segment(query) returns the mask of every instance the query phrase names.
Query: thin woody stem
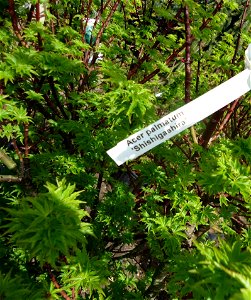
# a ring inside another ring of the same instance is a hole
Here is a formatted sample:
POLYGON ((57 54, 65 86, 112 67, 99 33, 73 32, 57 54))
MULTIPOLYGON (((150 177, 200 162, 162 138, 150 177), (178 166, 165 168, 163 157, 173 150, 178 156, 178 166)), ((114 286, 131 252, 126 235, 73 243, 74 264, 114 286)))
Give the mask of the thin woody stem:
POLYGON ((208 145, 211 137, 217 127, 218 124, 222 118, 224 113, 225 108, 222 108, 214 113, 211 118, 210 121, 207 126, 202 136, 200 143, 201 144, 203 148, 207 148, 208 145))
POLYGON ((20 162, 20 177, 23 178, 24 174, 24 163, 23 156, 16 143, 16 140, 14 139, 12 139, 12 144, 19 158, 20 162))
MULTIPOLYGON (((52 272, 50 265, 47 264, 45 267, 53 284, 57 290, 58 289, 62 289, 61 288, 55 276, 52 272)), ((60 293, 63 298, 67 300, 72 300, 66 293, 65 291, 61 290, 60 291, 60 293)))
MULTIPOLYGON (((190 22, 189 9, 187 5, 186 5, 184 9, 185 17, 185 27, 186 45, 186 49, 185 54, 186 52, 185 69, 185 103, 189 103, 191 100, 191 42, 192 44, 191 37, 191 31, 190 22)), ((195 128, 193 125, 190 129, 190 130, 194 143, 198 144, 195 128)))
POLYGON ((28 144, 28 137, 29 129, 29 125, 30 124, 26 123, 24 125, 24 143, 25 157, 27 158, 29 155, 29 150, 30 148, 28 144))
POLYGON ((18 147, 16 143, 16 141, 14 138, 12 141, 13 148, 14 146, 15 152, 16 152, 18 156, 20 161, 24 161, 23 160, 22 154, 18 147))
POLYGON ((196 84, 195 91, 196 95, 198 95, 200 80, 201 64, 201 56, 202 40, 200 40, 198 44, 198 49, 199 47, 198 51, 199 57, 197 65, 196 80, 196 84))
POLYGON ((11 18, 12 22, 12 26, 17 37, 21 43, 24 47, 27 47, 27 45, 25 41, 24 41, 20 31, 18 23, 18 19, 15 10, 15 2, 14 0, 10 0, 8 1, 9 5, 9 11, 11 18))
POLYGON ((92 2, 92 0, 89 0, 87 9, 87 13, 86 22, 84 24, 82 34, 82 39, 84 43, 84 37, 86 30, 87 25, 89 18, 91 8, 92 2))
POLYGON ((101 7, 97 14, 95 22, 93 27, 94 29, 96 25, 101 16, 101 15, 106 8, 110 5, 111 1, 112 0, 108 0, 108 2, 107 0, 104 6, 101 2, 101 7))
POLYGON ((26 25, 30 23, 32 19, 33 14, 35 9, 35 6, 33 5, 31 5, 29 11, 28 15, 27 13, 27 18, 26 25))
POLYGON ((185 156, 189 161, 190 159, 189 153, 188 155, 185 150, 184 151, 183 147, 180 146, 179 143, 178 143, 174 140, 172 141, 175 146, 180 149, 180 150, 185 156))
POLYGON ((10 170, 15 168, 16 167, 16 163, 5 153, 1 150, 0 151, 0 161, 2 161, 3 165, 4 163, 9 170, 10 168, 10 170))
MULTIPOLYGON (((101 7, 96 16, 95 21, 93 27, 93 31, 96 26, 98 22, 99 18, 100 20, 101 15, 106 8, 110 5, 111 1, 112 0, 107 0, 104 6, 102 2, 101 5, 101 7)), ((82 35, 82 39, 84 42, 84 34, 85 36, 86 29, 90 14, 90 11, 92 0, 90 0, 88 4, 87 13, 87 15, 83 29, 82 35)), ((87 52, 86 50, 84 61, 86 63, 88 62, 91 51, 89 49, 87 52)), ((92 34, 91 37, 90 44, 92 44, 92 34)))
MULTIPOLYGON (((175 49, 171 55, 166 59, 165 64, 167 65, 178 56, 178 55, 185 47, 185 42, 182 46, 177 49, 175 49)), ((143 84, 148 81, 160 72, 160 69, 158 68, 156 69, 151 73, 143 78, 140 82, 142 84, 143 84)))
POLYGON ((191 100, 191 31, 190 24, 189 9, 187 5, 186 5, 184 10, 185 14, 185 35, 186 39, 185 48, 185 57, 186 55, 185 64, 185 103, 189 103, 191 100))
MULTIPOLYGON (((96 26, 101 17, 101 15, 106 8, 110 5, 111 1, 112 0, 108 0, 105 4, 106 5, 101 4, 101 7, 97 14, 96 18, 95 19, 95 20, 93 27, 93 31, 96 26)), ((91 46, 93 41, 93 36, 91 35, 90 42, 91 46)), ((95 59, 92 62, 92 64, 94 64, 96 59, 92 58, 95 59)), ((90 51, 89 52, 90 54, 90 51)))
MULTIPOLYGON (((230 108, 229 112, 230 113, 226 115, 225 120, 223 120, 218 131, 219 133, 217 133, 213 138, 213 135, 217 127, 224 115, 225 109, 227 108, 223 108, 213 114, 203 134, 201 141, 201 144, 205 149, 212 140, 211 139, 215 140, 216 138, 219 134, 222 130, 225 125, 232 114, 234 110, 234 108, 233 109, 233 111, 231 111, 231 107, 234 107, 237 105, 238 99, 237 99, 235 104, 235 101, 230 108)), ((242 28, 246 14, 246 10, 248 9, 249 5, 249 0, 247 0, 240 24, 240 32, 242 28)), ((240 42, 237 38, 237 44, 233 58, 232 57, 232 62, 234 62, 235 61, 238 49, 238 43, 240 42)), ((216 6, 221 7, 222 5, 222 1, 216 6)))
POLYGON ((228 122, 236 107, 238 103, 240 98, 239 98, 235 100, 230 107, 230 108, 227 114, 222 122, 219 127, 219 128, 215 134, 210 140, 210 143, 217 139, 219 135, 224 128, 227 123, 228 122))
POLYGON ((40 2, 41 1, 37 0, 36 7, 36 21, 39 22, 40 20, 40 2))
POLYGON ((53 77, 50 76, 48 79, 52 94, 56 103, 56 104, 60 111, 62 115, 65 119, 68 119, 68 117, 61 103, 60 104, 60 100, 55 86, 55 81, 54 83, 53 77))
POLYGON ((118 6, 121 1, 122 0, 117 0, 114 4, 108 16, 104 22, 103 23, 97 35, 96 43, 96 47, 98 47, 101 39, 101 37, 106 27, 109 25, 110 21, 118 6))
MULTIPOLYGON (((183 43, 179 48, 175 49, 171 55, 166 59, 165 64, 168 65, 171 61, 175 59, 181 51, 185 49, 186 45, 186 43, 183 43)), ((158 68, 151 73, 145 76, 145 77, 139 82, 143 84, 148 81, 160 72, 160 69, 158 68)), ((223 4, 223 1, 220 1, 216 6, 212 14, 213 16, 217 14, 221 9, 223 4)), ((202 30, 206 28, 212 19, 213 18, 209 18, 205 20, 204 20, 201 26, 200 25, 200 30, 202 30)), ((191 41, 192 43, 195 39, 195 38, 192 34, 191 36, 191 41)))
POLYGON ((15 176, 11 175, 0 175, 0 182, 21 182, 22 180, 22 178, 20 177, 15 176))
POLYGON ((72 291, 72 300, 76 300, 75 292, 75 288, 73 286, 72 291))
MULTIPOLYGON (((105 29, 109 24, 113 15, 115 12, 121 0, 117 0, 112 7, 108 16, 104 22, 103 22, 101 27, 98 33, 97 34, 96 43, 95 41, 95 46, 97 49, 99 45, 101 40, 102 35, 105 29)), ((88 67, 87 64, 91 53, 89 49, 85 54, 84 62, 86 66, 87 67, 88 67)), ((93 65, 95 62, 98 56, 95 52, 91 61, 91 65, 93 65)), ((99 14, 96 18, 93 28, 95 27, 98 21, 98 19, 100 15, 99 14)), ((110 1, 107 1, 107 2, 104 8, 105 9, 110 1)), ((92 35, 91 38, 90 42, 92 43, 92 35)), ((90 70, 92 70, 92 68, 87 68, 90 70)))
MULTIPOLYGON (((222 0, 218 3, 217 4, 212 14, 213 16, 217 14, 221 9, 223 4, 224 4, 224 1, 222 0)), ((207 27, 210 22, 211 22, 212 18, 207 18, 209 19, 204 20, 202 25, 200 26, 200 30, 201 30, 207 27)))

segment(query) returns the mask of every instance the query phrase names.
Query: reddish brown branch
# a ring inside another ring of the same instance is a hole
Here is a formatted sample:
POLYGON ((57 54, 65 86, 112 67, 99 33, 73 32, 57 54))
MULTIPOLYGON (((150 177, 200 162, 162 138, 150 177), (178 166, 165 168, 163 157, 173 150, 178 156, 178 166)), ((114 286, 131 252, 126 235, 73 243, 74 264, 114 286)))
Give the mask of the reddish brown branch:
POLYGON ((111 0, 109 0, 107 1, 106 2, 104 6, 101 2, 101 7, 97 14, 96 19, 94 25, 94 29, 103 12, 110 4, 111 2, 111 0))
POLYGON ((225 109, 225 107, 215 112, 212 116, 203 134, 201 139, 200 144, 205 148, 207 147, 210 140, 214 132, 217 127, 218 124, 223 116, 225 109))
POLYGON ((20 177, 23 178, 24 176, 24 161, 23 156, 21 152, 18 147, 15 139, 12 139, 12 144, 17 155, 18 155, 20 162, 20 177))
MULTIPOLYGON (((55 276, 52 272, 51 267, 47 264, 45 267, 53 284, 57 290, 58 289, 62 289, 61 288, 55 276)), ((66 293, 65 291, 61 290, 60 291, 60 293, 63 298, 67 300, 72 300, 66 293)))
MULTIPOLYGON (((173 53, 166 59, 165 64, 167 65, 178 56, 178 55, 185 47, 185 42, 182 46, 177 49, 173 50, 173 53)), ((140 82, 142 84, 143 84, 148 81, 160 72, 160 69, 158 68, 156 69, 151 73, 143 78, 140 82)))
MULTIPOLYGON (((218 3, 217 3, 215 8, 212 14, 212 16, 214 16, 221 10, 222 6, 224 3, 224 1, 223 0, 221 1, 218 3)), ((207 18, 209 19, 205 19, 200 27, 200 30, 202 30, 207 27, 210 22, 211 22, 212 18, 207 18)))
POLYGON ((75 288, 73 286, 72 291, 72 300, 76 300, 75 292, 75 288))
POLYGON ((27 19, 26 24, 29 24, 31 21, 34 13, 35 7, 34 5, 31 5, 29 11, 29 13, 27 15, 27 19))
POLYGON ((26 159, 29 155, 29 150, 30 148, 28 144, 28 139, 29 125, 30 124, 26 123, 24 125, 24 143, 25 157, 26 159))
POLYGON ((103 23, 97 35, 96 42, 96 46, 97 48, 99 44, 103 33, 105 29, 106 29, 110 22, 110 21, 118 6, 121 1, 122 0, 117 0, 114 4, 110 11, 109 15, 108 16, 104 22, 103 23))
POLYGON ((16 35, 18 39, 24 47, 27 47, 27 45, 25 41, 23 40, 20 29, 18 23, 18 19, 15 10, 15 1, 13 0, 9 0, 9 7, 8 9, 11 17, 12 25, 13 28, 16 35))
POLYGON ((81 6, 80 10, 82 15, 84 14, 85 6, 85 1, 83 0, 81 0, 81 6))
POLYGON ((226 115, 224 119, 220 125, 219 128, 215 134, 210 140, 210 143, 217 139, 219 135, 224 128, 227 123, 228 122, 236 107, 240 99, 241 98, 239 98, 235 100, 230 107, 227 114, 226 115))
MULTIPOLYGON (((185 62, 185 103, 189 103, 191 100, 191 50, 192 38, 191 32, 190 21, 189 8, 187 4, 184 9, 185 21, 185 37, 186 41, 185 52, 186 57, 185 62)), ((198 144, 198 142, 194 126, 193 125, 190 129, 191 135, 193 139, 194 143, 198 144)))
POLYGON ((185 155, 185 156, 190 162, 191 157, 190 157, 179 143, 174 140, 172 140, 173 144, 178 148, 179 148, 181 152, 185 155))
POLYGON ((39 22, 40 20, 40 2, 41 1, 37 0, 36 7, 36 21, 39 22))
MULTIPOLYGON (((200 144, 205 148, 207 147, 217 127, 224 114, 225 110, 225 108, 223 108, 213 114, 202 136, 200 144)), ((223 3, 223 1, 222 1, 218 3, 213 14, 214 16, 216 13, 217 8, 219 11, 222 7, 223 3)), ((208 20, 202 24, 201 30, 207 26, 208 24, 208 20)), ((222 126, 222 129, 219 131, 222 131, 223 127, 224 127, 228 120, 225 121, 224 120, 220 126, 222 126)), ((234 102, 234 108, 237 103, 234 102)), ((229 119, 232 113, 232 111, 229 116, 229 119)), ((236 101, 238 102, 238 98, 236 101)), ((218 136, 217 134, 216 132, 216 136, 218 136)))
POLYGON ((24 161, 23 160, 23 157, 21 152, 18 147, 16 143, 16 140, 14 139, 12 139, 12 144, 17 155, 18 155, 20 162, 24 161))
MULTIPOLYGON (((110 5, 111 1, 112 0, 107 0, 109 1, 106 1, 105 5, 100 8, 102 9, 99 10, 95 19, 94 26, 93 24, 93 31, 97 24, 99 19, 100 19, 102 12, 110 5)), ((85 41, 84 35, 85 35, 87 24, 89 19, 90 11, 92 0, 90 0, 88 4, 86 21, 84 25, 82 36, 83 41, 85 41)), ((84 63, 87 68, 88 68, 88 63, 91 53, 90 49, 85 52, 84 59, 84 63)), ((96 55, 93 55, 93 58, 91 63, 92 65, 94 64, 96 59, 96 55)), ((90 40, 90 44, 91 46, 93 41, 92 38, 92 34, 90 40)))
POLYGON ((190 24, 189 9, 187 5, 186 5, 184 10, 185 16, 185 31, 186 43, 185 47, 186 49, 185 53, 186 57, 185 64, 185 103, 187 103, 191 101, 191 31, 190 24))
MULTIPOLYGON (((106 1, 105 5, 101 4, 101 7, 97 14, 96 18, 95 19, 95 20, 93 27, 93 31, 101 17, 101 15, 106 8, 110 5, 111 1, 112 0, 107 0, 109 1, 106 1)), ((91 34, 90 43, 91 45, 93 41, 92 38, 93 36, 91 34)))

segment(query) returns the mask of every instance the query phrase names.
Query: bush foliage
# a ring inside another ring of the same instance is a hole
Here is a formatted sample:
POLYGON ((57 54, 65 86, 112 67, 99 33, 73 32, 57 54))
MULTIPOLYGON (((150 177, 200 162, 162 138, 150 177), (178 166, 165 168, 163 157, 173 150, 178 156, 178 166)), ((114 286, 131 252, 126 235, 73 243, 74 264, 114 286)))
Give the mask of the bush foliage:
POLYGON ((249 1, 232 0, 216 1, 96 0, 82 1, 26 0, 12 1, 0 1, 0 186, 1 209, 0 214, 0 299, 108 299, 216 299, 249 300, 251 296, 251 249, 250 208, 251 183, 250 92, 206 119, 135 160, 118 167, 105 152, 124 138, 211 89, 244 69, 244 52, 251 40, 251 19, 249 1))

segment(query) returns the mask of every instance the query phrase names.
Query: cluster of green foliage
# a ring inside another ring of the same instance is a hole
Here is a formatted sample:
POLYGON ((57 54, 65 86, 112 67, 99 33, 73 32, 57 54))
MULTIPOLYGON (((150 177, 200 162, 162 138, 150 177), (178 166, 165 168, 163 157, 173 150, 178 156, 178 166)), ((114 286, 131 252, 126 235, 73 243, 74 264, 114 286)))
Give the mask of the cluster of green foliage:
POLYGON ((10 0, 0 2, 0 149, 0 299, 90 299, 129 299, 216 299, 251 300, 251 180, 250 93, 201 122, 135 160, 118 167, 105 153, 119 141, 233 76, 244 69, 244 51, 251 42, 251 17, 248 1, 232 0, 217 1, 123 0, 61 0, 10 0), (44 9, 45 20, 39 19, 44 9), (92 19, 93 28, 88 23, 92 19))

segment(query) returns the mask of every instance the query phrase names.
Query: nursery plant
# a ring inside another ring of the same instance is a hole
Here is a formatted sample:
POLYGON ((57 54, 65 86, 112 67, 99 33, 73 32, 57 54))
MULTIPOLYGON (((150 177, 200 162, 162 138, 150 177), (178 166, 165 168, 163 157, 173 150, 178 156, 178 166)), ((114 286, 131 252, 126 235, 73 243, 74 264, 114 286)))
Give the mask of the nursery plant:
POLYGON ((118 166, 105 152, 122 140, 229 79, 244 69, 244 53, 251 41, 251 17, 249 0, 186 1, 156 0, 61 0, 0 0, 0 257, 0 299, 67 299, 110 300, 157 299, 212 299, 251 300, 251 177, 250 166, 251 160, 250 91, 212 115, 136 159, 118 166))

